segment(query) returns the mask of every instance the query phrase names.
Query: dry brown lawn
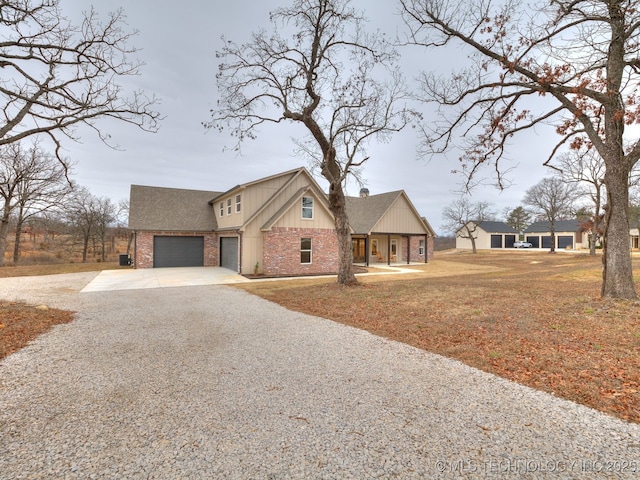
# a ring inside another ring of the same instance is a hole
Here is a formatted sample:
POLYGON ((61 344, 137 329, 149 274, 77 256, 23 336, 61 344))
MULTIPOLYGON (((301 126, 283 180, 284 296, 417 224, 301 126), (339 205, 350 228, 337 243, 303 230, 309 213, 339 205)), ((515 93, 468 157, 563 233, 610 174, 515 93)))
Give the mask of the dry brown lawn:
MULTIPOLYGON (((416 274, 361 277, 361 286, 347 288, 338 286, 333 280, 312 279, 242 284, 237 286, 294 310, 327 318, 458 360, 477 368, 635 422, 640 422, 640 302, 599 300, 602 258, 563 252, 554 254, 525 251, 436 254, 436 259, 429 265, 414 267, 416 274)), ((634 260, 634 271, 640 271, 640 258, 634 260)), ((640 285, 640 276, 636 275, 635 281, 640 285)))

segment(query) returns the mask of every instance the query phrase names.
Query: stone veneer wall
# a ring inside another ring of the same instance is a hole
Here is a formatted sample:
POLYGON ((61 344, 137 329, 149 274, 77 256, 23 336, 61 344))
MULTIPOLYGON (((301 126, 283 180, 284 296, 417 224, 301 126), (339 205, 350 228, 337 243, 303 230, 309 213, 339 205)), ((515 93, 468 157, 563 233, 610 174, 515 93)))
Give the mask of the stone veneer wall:
POLYGON ((305 275, 338 273, 338 245, 336 231, 331 229, 282 228, 272 228, 272 230, 264 234, 263 263, 263 274, 268 275, 305 275), (302 238, 312 238, 312 264, 300 264, 301 257, 300 250, 302 238))
POLYGON ((136 232, 136 244, 134 253, 133 264, 135 268, 153 268, 153 256, 154 236, 204 236, 204 266, 219 266, 218 236, 214 233, 198 232, 182 232, 160 231, 145 231, 143 232, 136 232))

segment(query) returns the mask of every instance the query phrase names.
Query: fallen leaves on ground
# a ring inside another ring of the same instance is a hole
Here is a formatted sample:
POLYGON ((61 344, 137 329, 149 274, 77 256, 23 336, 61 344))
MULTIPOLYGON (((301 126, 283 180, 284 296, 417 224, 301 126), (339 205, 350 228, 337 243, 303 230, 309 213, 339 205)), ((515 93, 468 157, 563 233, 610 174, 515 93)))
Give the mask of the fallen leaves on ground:
MULTIPOLYGON (((358 287, 342 287, 332 282, 299 284, 282 282, 277 286, 253 284, 239 286, 288 308, 337 321, 435 353, 459 360, 471 366, 635 422, 640 422, 640 302, 600 300, 601 257, 563 253, 552 255, 546 253, 510 252, 501 254, 451 255, 445 257, 447 263, 459 263, 462 268, 453 275, 430 276, 429 265, 420 267, 425 278, 413 275, 408 280, 399 275, 392 281, 382 281, 383 277, 364 277, 358 287), (465 263, 471 266, 468 273, 463 273, 465 263)), ((437 269, 438 257, 432 264, 437 269)))
POLYGON ((73 312, 47 308, 46 306, 34 306, 16 302, 0 302, 0 359, 5 357, 24 347, 31 341, 55 325, 72 322, 73 318, 73 312))

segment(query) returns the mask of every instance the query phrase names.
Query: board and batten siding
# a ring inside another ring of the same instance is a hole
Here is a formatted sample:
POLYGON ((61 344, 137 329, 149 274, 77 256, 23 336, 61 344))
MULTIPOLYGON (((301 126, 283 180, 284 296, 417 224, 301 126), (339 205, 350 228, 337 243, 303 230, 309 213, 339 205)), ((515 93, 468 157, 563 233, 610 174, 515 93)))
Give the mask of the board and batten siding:
MULTIPOLYGON (((248 209, 245 213, 245 218, 251 219, 244 227, 242 235, 242 245, 243 251, 241 268, 243 273, 253 274, 256 264, 258 264, 258 270, 262 272, 264 254, 263 245, 265 233, 262 229, 287 203, 299 193, 300 189, 310 187, 310 178, 306 175, 296 175, 292 174, 271 179, 247 187, 244 192, 248 209)), ((334 228, 333 222, 325 208, 321 206, 321 201, 315 193, 310 192, 303 195, 314 197, 314 220, 302 220, 302 199, 299 198, 292 202, 288 209, 273 227, 285 225, 292 228, 334 228)))
POLYGON ((425 227, 416 216, 416 212, 409 203, 404 196, 399 196, 377 224, 375 226, 373 230, 376 232, 396 232, 406 234, 427 234, 425 227))
POLYGON ((240 227, 247 221, 261 208, 291 179, 292 175, 285 175, 272 178, 231 191, 228 195, 218 198, 213 205, 219 229, 227 228, 240 227), (235 199, 238 194, 242 195, 241 208, 241 212, 236 212, 236 206, 235 199), (226 206, 229 198, 231 201, 232 213, 228 216, 226 206), (224 203, 224 215, 220 216, 220 202, 224 203))

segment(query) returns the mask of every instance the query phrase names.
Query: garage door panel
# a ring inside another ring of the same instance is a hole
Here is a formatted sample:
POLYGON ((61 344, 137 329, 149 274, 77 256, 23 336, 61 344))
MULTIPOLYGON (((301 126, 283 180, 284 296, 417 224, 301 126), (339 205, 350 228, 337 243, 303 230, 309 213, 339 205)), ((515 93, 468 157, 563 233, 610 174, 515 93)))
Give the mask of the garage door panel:
POLYGON ((516 236, 514 235, 505 235, 505 248, 513 248, 513 246, 516 240, 516 236))
POLYGON ((220 265, 225 268, 227 268, 236 272, 238 271, 238 237, 220 237, 220 265))
POLYGON ((194 236, 190 237, 182 236, 154 236, 154 268, 182 267, 200 267, 204 265, 204 237, 200 236, 194 236))
POLYGON ((558 239, 558 248, 561 249, 569 248, 573 248, 573 236, 559 236, 558 239))

